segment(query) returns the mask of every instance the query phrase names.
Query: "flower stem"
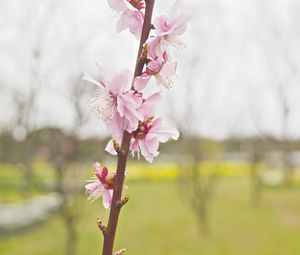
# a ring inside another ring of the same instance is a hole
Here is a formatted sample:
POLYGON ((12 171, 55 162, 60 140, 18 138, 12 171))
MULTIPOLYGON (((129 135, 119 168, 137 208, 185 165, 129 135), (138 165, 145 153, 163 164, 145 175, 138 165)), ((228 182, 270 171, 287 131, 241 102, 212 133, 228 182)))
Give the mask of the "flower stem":
MULTIPOLYGON (((115 180, 115 185, 107 227, 104 233, 104 241, 103 246, 102 255, 112 255, 117 226, 120 212, 122 206, 120 206, 122 197, 122 193, 124 182, 126 165, 127 161, 129 147, 131 138, 131 134, 126 131, 124 131, 121 144, 120 153, 118 153, 118 160, 116 173, 115 180)), ((145 63, 140 57, 142 50, 144 44, 149 36, 149 33, 152 26, 151 22, 153 9, 155 0, 145 0, 146 4, 144 21, 143 25, 141 38, 137 58, 134 75, 134 78, 142 74, 142 71, 145 63)))

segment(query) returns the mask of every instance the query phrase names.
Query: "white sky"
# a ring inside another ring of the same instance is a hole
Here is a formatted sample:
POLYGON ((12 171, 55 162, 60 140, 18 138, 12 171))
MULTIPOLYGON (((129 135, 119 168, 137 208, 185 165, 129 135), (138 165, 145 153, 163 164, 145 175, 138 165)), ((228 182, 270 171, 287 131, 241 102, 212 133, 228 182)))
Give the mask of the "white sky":
MULTIPOLYGON (((285 134, 291 136, 300 138, 300 4, 299 0, 190 0, 185 2, 194 17, 184 37, 188 47, 177 54, 178 66, 177 80, 171 91, 165 92, 165 99, 160 109, 169 120, 169 124, 174 125, 170 117, 175 117, 176 121, 189 123, 191 131, 204 135, 220 138, 232 135, 247 135, 263 133, 281 134, 283 125, 281 95, 285 95, 290 109, 289 117, 286 122, 285 134), (193 111, 187 111, 187 106, 193 105, 193 111), (186 85, 189 79, 190 86, 186 85)), ((50 124, 68 129, 74 125, 74 109, 67 97, 73 80, 85 71, 93 72, 95 62, 99 62, 107 70, 133 69, 137 51, 138 43, 128 32, 116 33, 115 26, 118 16, 110 10, 105 0, 0 0, 0 127, 9 127, 13 122, 16 111, 14 104, 16 89, 25 99, 31 86, 39 86, 39 92, 31 120, 34 127, 50 124), (36 46, 42 50, 39 62, 33 60, 33 50, 36 46)), ((82 135, 105 135, 105 128, 91 116, 90 121, 82 131, 82 135)), ((156 1, 154 17, 167 11, 173 1, 156 1)))

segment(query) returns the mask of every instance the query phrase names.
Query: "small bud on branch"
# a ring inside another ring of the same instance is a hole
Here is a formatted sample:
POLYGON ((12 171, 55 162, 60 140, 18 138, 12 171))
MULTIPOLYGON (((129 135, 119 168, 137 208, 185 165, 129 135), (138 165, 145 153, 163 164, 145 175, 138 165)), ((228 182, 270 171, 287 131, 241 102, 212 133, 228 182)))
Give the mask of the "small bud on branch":
POLYGON ((130 198, 129 194, 125 195, 121 200, 120 202, 119 200, 118 206, 122 207, 123 206, 128 202, 130 198))
POLYGON ((116 139, 113 139, 112 141, 114 149, 117 153, 118 154, 122 153, 121 152, 121 148, 119 144, 117 143, 116 139))
POLYGON ((97 222, 98 228, 102 231, 103 235, 105 235, 107 228, 103 223, 101 219, 99 218, 97 218, 97 222))
POLYGON ((126 249, 122 249, 118 251, 113 255, 120 255, 125 254, 123 253, 127 250, 126 249))

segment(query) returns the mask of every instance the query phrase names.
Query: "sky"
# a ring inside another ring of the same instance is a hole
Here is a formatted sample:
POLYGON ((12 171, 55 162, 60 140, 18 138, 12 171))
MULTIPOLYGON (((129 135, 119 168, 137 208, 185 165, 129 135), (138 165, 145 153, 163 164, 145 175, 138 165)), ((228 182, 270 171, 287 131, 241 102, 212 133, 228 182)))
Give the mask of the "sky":
MULTIPOLYGON (((172 126, 185 126, 186 132, 222 139, 231 136, 247 136, 268 134, 300 138, 300 15, 300 4, 298 0, 191 0, 185 2, 192 16, 188 30, 184 36, 186 47, 175 52, 178 68, 175 84, 170 90, 164 92, 164 98, 159 108, 165 118, 166 124, 172 126), (283 114, 285 107, 289 114, 283 114)), ((70 91, 75 83, 78 84, 83 73, 94 73, 97 62, 105 69, 112 72, 124 69, 133 70, 139 42, 127 31, 117 34, 115 26, 119 16, 108 8, 106 0, 25 0, 0 0, 0 129, 19 130, 16 120, 19 110, 16 106, 17 99, 28 103, 32 86, 38 91, 27 118, 31 129, 49 125, 71 130, 75 124, 75 112, 70 91)), ((107 134, 101 122, 88 112, 87 101, 95 95, 94 87, 89 87, 81 99, 82 106, 87 113, 88 119, 80 131, 81 136, 101 136, 107 134)), ((154 10, 154 17, 168 12, 173 1, 157 1, 154 10)), ((85 83, 79 83, 83 86, 92 86, 85 83)))

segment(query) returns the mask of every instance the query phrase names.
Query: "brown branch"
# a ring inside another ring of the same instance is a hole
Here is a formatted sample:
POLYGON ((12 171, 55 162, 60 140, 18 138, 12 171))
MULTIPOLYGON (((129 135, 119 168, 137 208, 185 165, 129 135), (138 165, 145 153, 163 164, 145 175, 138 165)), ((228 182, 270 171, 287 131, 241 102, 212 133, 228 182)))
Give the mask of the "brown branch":
MULTIPOLYGON (((129 147, 131 138, 131 134, 124 130, 120 149, 121 153, 118 153, 118 160, 116 173, 115 180, 115 184, 108 223, 105 233, 103 246, 102 255, 112 255, 116 231, 120 212, 121 208, 122 201, 121 199, 124 182, 125 172, 126 166, 129 147)), ((141 75, 145 63, 140 57, 142 50, 144 44, 148 38, 151 27, 152 12, 155 0, 146 0, 146 5, 144 21, 142 32, 136 64, 134 75, 134 77, 141 75)))

